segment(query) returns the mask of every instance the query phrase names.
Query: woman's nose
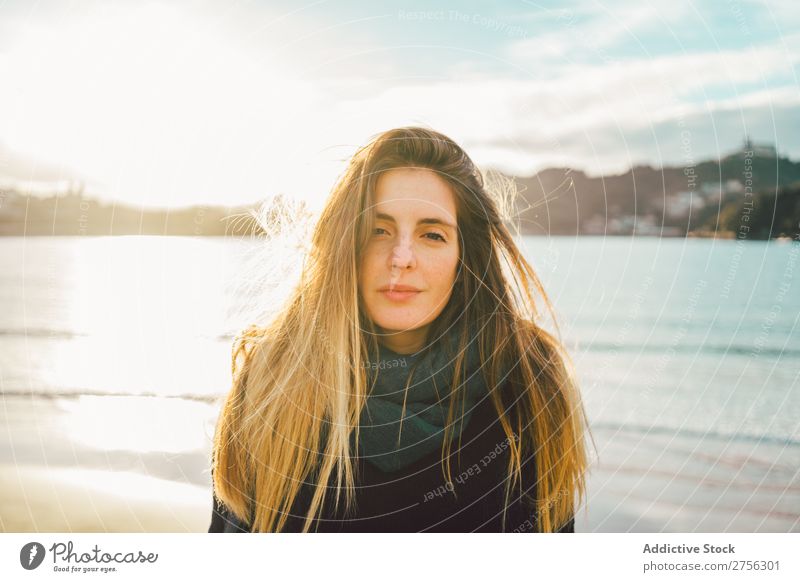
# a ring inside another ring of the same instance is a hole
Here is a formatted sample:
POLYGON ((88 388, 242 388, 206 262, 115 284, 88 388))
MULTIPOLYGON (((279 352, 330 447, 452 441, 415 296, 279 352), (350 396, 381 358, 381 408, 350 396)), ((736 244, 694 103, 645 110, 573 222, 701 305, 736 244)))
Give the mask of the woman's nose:
POLYGON ((406 268, 413 263, 413 254, 408 243, 404 244, 398 244, 393 248, 391 260, 392 260, 392 268, 406 268))

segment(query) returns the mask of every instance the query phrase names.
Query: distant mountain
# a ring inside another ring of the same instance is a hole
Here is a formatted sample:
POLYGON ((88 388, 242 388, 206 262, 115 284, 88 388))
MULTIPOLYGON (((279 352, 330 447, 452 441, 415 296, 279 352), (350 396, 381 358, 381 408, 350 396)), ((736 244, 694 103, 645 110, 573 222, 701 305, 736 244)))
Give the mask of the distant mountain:
MULTIPOLYGON (((514 179, 522 190, 517 210, 521 233, 530 234, 634 234, 670 236, 702 235, 733 236, 735 229, 729 230, 731 222, 726 220, 716 229, 716 218, 729 215, 747 199, 755 201, 761 215, 766 216, 770 205, 777 203, 788 213, 786 224, 792 223, 796 232, 800 211, 795 204, 797 188, 791 185, 800 182, 800 162, 759 153, 747 157, 742 150, 719 161, 705 161, 694 166, 657 168, 638 166, 621 175, 590 177, 579 171, 566 168, 546 169, 531 177, 514 179)), ((780 229, 759 228, 751 237, 780 236, 780 229)))
MULTIPOLYGON (((587 235, 710 236, 761 239, 796 235, 800 221, 800 163, 778 156, 769 148, 744 149, 719 161, 704 161, 694 166, 657 168, 637 166, 620 175, 589 177, 581 171, 568 168, 550 168, 529 177, 512 177, 519 189, 515 220, 524 235, 587 235)), ((120 204, 106 204, 83 195, 81 191, 45 198, 0 190, 0 235, 114 235, 125 234, 227 236, 246 236, 262 232, 261 224, 268 226, 283 213, 309 213, 303 203, 292 203, 278 195, 259 222, 252 216, 258 207, 196 206, 174 210, 152 210, 120 204)))
MULTIPOLYGON (((120 204, 106 204, 77 192, 71 192, 66 195, 45 197, 21 195, 13 191, 0 191, 0 235, 56 235, 60 236, 133 235, 243 236, 249 236, 263 231, 253 214, 263 210, 262 224, 273 223, 270 213, 280 213, 284 199, 280 196, 274 197, 274 207, 261 209, 256 205, 231 207, 219 206, 195 206, 172 210, 148 209, 120 204)), ((305 212, 303 203, 291 203, 291 212, 305 212)))
POLYGON ((752 204, 741 198, 732 197, 727 200, 718 214, 707 216, 706 221, 694 232, 708 236, 717 233, 726 233, 728 238, 734 238, 763 240, 781 237, 789 237, 799 241, 800 225, 800 182, 795 182, 792 186, 781 186, 776 190, 764 191, 754 195, 752 204))

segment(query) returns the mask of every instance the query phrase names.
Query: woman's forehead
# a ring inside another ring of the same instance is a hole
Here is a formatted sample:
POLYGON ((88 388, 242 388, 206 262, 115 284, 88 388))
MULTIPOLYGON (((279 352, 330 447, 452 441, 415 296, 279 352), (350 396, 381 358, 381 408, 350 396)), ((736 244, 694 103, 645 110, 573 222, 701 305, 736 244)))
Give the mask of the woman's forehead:
POLYGON ((455 197, 449 184, 432 170, 413 168, 402 168, 388 171, 381 175, 377 182, 373 206, 374 213, 384 214, 396 219, 412 217, 421 219, 427 217, 454 220, 456 215, 456 206, 455 197))

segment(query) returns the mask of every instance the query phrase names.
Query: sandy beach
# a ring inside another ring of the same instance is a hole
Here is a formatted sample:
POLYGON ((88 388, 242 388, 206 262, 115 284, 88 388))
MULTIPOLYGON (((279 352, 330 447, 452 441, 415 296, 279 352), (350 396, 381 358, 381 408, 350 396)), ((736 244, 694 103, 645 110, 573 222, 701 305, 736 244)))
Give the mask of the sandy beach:
POLYGON ((211 489, 208 463, 215 410, 209 403, 181 399, 114 396, 59 398, 6 397, 0 399, 0 422, 6 435, 0 449, 0 531, 9 532, 206 532, 211 514, 211 489))
MULTIPOLYGON (((0 450, 0 530, 7 532, 206 532, 211 512, 210 476, 207 465, 216 411, 214 403, 173 398, 102 396, 67 398, 4 397, 0 409, 0 421, 7 435, 0 450)), ((601 427, 592 429, 598 449, 589 480, 588 509, 578 512, 576 532, 800 532, 800 485, 796 471, 800 464, 800 448, 784 443, 627 432, 601 427)))
POLYGON ((129 473, 118 473, 95 470, 31 467, 4 464, 0 470, 0 514, 0 529, 5 532, 200 532, 207 531, 210 516, 210 504, 206 488, 129 473))
POLYGON ((576 522, 576 531, 621 532, 800 532, 800 447, 795 444, 753 439, 734 440, 712 436, 625 432, 606 428, 593 428, 599 459, 595 460, 589 480, 588 512, 582 512, 576 522))

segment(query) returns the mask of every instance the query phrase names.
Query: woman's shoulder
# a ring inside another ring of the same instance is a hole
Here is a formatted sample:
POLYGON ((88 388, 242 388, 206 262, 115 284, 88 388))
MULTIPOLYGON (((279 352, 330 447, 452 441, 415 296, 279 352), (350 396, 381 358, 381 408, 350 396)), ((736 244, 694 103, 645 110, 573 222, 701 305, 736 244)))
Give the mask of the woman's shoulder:
POLYGON ((239 520, 226 507, 213 493, 212 496, 212 516, 208 531, 208 533, 245 533, 249 532, 249 528, 239 520))

